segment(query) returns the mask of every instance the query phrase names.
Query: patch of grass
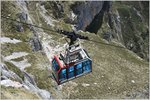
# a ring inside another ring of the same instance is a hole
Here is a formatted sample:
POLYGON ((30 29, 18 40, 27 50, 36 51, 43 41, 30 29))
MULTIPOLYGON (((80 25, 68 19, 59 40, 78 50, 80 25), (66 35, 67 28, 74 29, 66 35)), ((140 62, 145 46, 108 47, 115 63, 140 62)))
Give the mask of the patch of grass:
POLYGON ((29 43, 24 42, 20 42, 16 44, 12 44, 10 43, 4 44, 2 45, 3 51, 1 53, 6 56, 7 56, 13 53, 14 52, 29 52, 27 53, 32 52, 31 48, 29 44, 29 43))
POLYGON ((32 33, 29 29, 24 32, 17 32, 13 33, 5 32, 7 33, 2 33, 3 35, 12 39, 14 38, 20 40, 24 42, 28 42, 30 37, 32 36, 32 33))
POLYGON ((36 58, 36 53, 38 57, 38 53, 34 52, 24 57, 27 59, 28 59, 29 63, 36 64, 38 62, 36 58))
POLYGON ((38 87, 42 89, 45 89, 50 91, 51 87, 52 89, 51 83, 48 76, 50 74, 47 69, 40 69, 35 67, 37 66, 33 66, 29 68, 26 68, 26 71, 32 74, 32 76, 33 74, 38 87))
POLYGON ((24 57, 18 57, 20 58, 11 59, 14 61, 20 61, 24 60, 24 57))
POLYGON ((24 80, 24 76, 21 70, 11 63, 9 62, 4 61, 6 62, 3 62, 7 65, 8 69, 14 72, 23 80, 24 80))
POLYGON ((66 23, 62 20, 60 20, 57 24, 56 22, 56 26, 57 26, 61 27, 59 28, 66 31, 72 31, 72 29, 71 24, 68 24, 66 23))
MULTIPOLYGON (((31 67, 27 67, 25 70, 31 74, 34 75, 34 78, 37 85, 40 89, 44 89, 50 92, 52 97, 56 98, 60 98, 59 95, 57 95, 58 90, 57 89, 58 85, 57 87, 57 83, 54 83, 54 80, 50 77, 51 73, 51 71, 46 68, 42 68, 42 69, 37 66, 39 65, 32 65, 31 67)), ((49 65, 50 67, 50 64, 49 65)))
POLYGON ((124 19, 125 17, 128 18, 130 17, 129 8, 125 7, 120 7, 122 8, 118 8, 118 9, 120 16, 122 16, 124 19))
POLYGON ((40 89, 44 89, 50 92, 52 97, 56 98, 60 98, 56 93, 57 91, 56 89, 57 85, 55 88, 56 82, 54 85, 54 80, 49 77, 50 74, 51 76, 51 71, 47 69, 49 68, 47 67, 51 67, 51 65, 49 59, 47 59, 46 55, 44 55, 39 52, 35 52, 31 54, 26 56, 26 57, 31 65, 30 67, 25 68, 25 70, 29 73, 34 76, 34 79, 37 84, 37 85, 40 89))
POLYGON ((25 68, 26 71, 33 75, 34 75, 35 79, 35 81, 36 81, 38 86, 41 88, 47 89, 45 88, 50 86, 47 84, 51 84, 48 82, 49 83, 45 82, 49 79, 48 78, 49 73, 47 68, 47 64, 51 64, 50 63, 46 57, 44 56, 46 55, 42 55, 40 52, 36 52, 31 54, 26 56, 26 57, 28 60, 30 64, 31 62, 32 66, 30 67, 25 68), (37 65, 40 64, 41 63, 41 65, 37 65))
MULTIPOLYGON (((1 11, 1 15, 7 17, 9 14, 10 16, 9 17, 13 19, 16 19, 16 15, 19 11, 19 8, 15 5, 15 1, 2 1, 1 4, 2 2, 1 6, 2 4, 1 11)), ((14 32, 14 22, 10 21, 12 20, 3 19, 2 17, 1 25, 3 30, 1 31, 6 32, 14 32)))
MULTIPOLYGON (((81 41, 83 46, 87 51, 91 57, 92 61, 93 61, 92 68, 93 72, 89 74, 73 80, 71 81, 74 82, 78 85, 74 87, 69 83, 66 83, 62 88, 64 95, 67 94, 71 94, 66 98, 75 99, 79 98, 81 99, 90 98, 88 99, 99 98, 123 98, 126 93, 131 93, 133 89, 134 91, 139 90, 145 86, 148 82, 148 64, 146 61, 138 59, 138 56, 128 50, 124 48, 119 48, 115 46, 112 46, 94 42, 88 41, 81 41), (84 83, 88 84, 91 86, 84 87, 82 84, 84 83), (135 83, 132 83, 131 80, 135 80, 135 83), (68 89, 69 89, 73 89, 69 91, 68 89), (94 82, 95 83, 97 84, 95 86, 94 82)), ((99 42, 105 43, 98 36, 91 34, 85 33, 91 38, 89 39, 93 39, 96 41, 101 41, 99 42)))
POLYGON ((20 99, 26 99, 24 98, 29 99, 39 99, 39 97, 35 94, 31 92, 26 90, 23 88, 17 88, 9 87, 1 86, 1 99, 9 99, 13 100, 20 99))
POLYGON ((4 1, 0 2, 2 3, 2 8, 1 6, 2 10, 1 8, 2 12, 3 17, 4 16, 8 16, 8 14, 11 14, 12 17, 15 17, 15 15, 19 10, 17 6, 16 7, 15 2, 11 1, 4 1))
POLYGON ((27 30, 27 31, 21 33, 19 32, 12 33, 8 32, 4 33, 2 31, 2 35, 6 37, 9 37, 11 39, 17 39, 23 41, 15 44, 10 43, 6 43, 1 45, 2 49, 3 49, 1 53, 4 55, 7 55, 5 56, 9 55, 14 52, 18 52, 23 51, 28 52, 32 52, 31 47, 29 43, 29 39, 32 35, 33 34, 29 31, 31 30, 27 30))

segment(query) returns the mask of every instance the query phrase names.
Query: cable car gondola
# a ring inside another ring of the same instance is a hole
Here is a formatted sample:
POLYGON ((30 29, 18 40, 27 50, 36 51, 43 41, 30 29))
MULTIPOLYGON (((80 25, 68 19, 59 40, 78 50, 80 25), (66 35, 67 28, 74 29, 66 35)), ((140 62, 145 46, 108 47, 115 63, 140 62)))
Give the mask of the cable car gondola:
POLYGON ((55 80, 58 84, 59 85, 70 80, 78 77, 88 73, 91 72, 92 72, 92 61, 87 52, 78 44, 74 44, 74 45, 69 46, 66 50, 65 54, 60 54, 60 57, 59 57, 55 55, 52 61, 52 73, 55 80))

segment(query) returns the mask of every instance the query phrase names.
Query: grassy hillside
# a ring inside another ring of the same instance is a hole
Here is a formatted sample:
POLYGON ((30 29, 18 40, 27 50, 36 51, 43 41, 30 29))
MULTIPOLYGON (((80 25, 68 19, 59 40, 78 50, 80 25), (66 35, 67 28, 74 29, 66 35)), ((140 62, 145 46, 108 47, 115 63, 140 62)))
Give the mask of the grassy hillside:
MULTIPOLYGON (((51 64, 50 59, 46 56, 46 52, 43 50, 35 52, 31 51, 31 46, 29 42, 30 37, 34 34, 27 28, 24 32, 8 31, 6 27, 2 27, 3 31, 2 36, 8 37, 13 39, 13 38, 21 40, 22 42, 15 44, 6 43, 1 45, 2 52, 2 56, 7 56, 15 52, 26 52, 30 54, 13 60, 14 61, 21 61, 26 58, 31 65, 31 66, 24 69, 32 75, 37 85, 40 89, 44 89, 50 92, 52 97, 58 99, 85 99, 90 98, 88 99, 93 99, 100 98, 98 99, 111 98, 132 98, 132 94, 138 91, 142 94, 146 87, 148 87, 149 81, 149 63, 139 57, 134 53, 130 51, 123 46, 119 43, 114 40, 109 43, 103 39, 98 35, 86 32, 80 32, 78 33, 89 37, 91 41, 81 40, 82 47, 86 49, 90 56, 93 62, 92 67, 92 73, 83 76, 58 86, 56 82, 51 78, 51 64)), ((58 51, 66 43, 65 39, 61 39, 65 36, 60 35, 56 32, 52 32, 44 29, 45 34, 39 31, 38 35, 40 36, 40 41, 44 41, 44 38, 49 42, 47 46, 53 49, 47 54, 52 55, 61 53, 58 51), (47 37, 50 36, 51 38, 47 37)), ((23 88, 10 88, 2 86, 1 91, 2 99, 24 99, 22 98, 31 99, 37 99, 38 97, 33 93, 29 92, 23 88)), ((37 8, 36 11, 40 17, 39 21, 35 21, 37 20, 34 12, 29 12, 31 18, 36 25, 42 24, 44 27, 52 29, 46 23, 40 14, 37 8)), ((56 27, 58 26, 62 29, 71 31, 71 25, 64 22, 61 18, 58 22, 54 23, 56 27)), ((22 74, 21 74, 20 70, 16 69, 16 66, 2 60, 2 62, 6 64, 10 70, 16 72, 19 76, 23 78, 22 74)), ((10 27, 13 25, 2 20, 3 25, 10 27)), ((10 3, 9 7, 16 7, 10 3)), ((33 11, 30 6, 33 5, 28 5, 30 8, 29 10, 33 11)), ((34 6, 35 7, 36 4, 32 2, 34 6)), ((5 4, 7 11, 9 11, 6 7, 8 7, 5 4)), ((141 97, 133 97, 136 98, 143 98, 141 97)), ((8 13, 4 10, 5 14, 8 13)), ((15 10, 14 13, 18 13, 15 10)))

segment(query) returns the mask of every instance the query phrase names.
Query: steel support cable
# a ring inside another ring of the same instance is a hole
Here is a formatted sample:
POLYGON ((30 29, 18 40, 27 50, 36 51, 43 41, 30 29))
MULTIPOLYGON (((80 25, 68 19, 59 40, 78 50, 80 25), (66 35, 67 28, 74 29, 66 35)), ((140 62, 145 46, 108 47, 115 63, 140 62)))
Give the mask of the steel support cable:
POLYGON ((53 31, 53 32, 57 32, 57 31, 46 28, 35 25, 29 23, 21 22, 17 20, 13 19, 9 17, 4 17, 6 16, 1 15, 2 18, 7 19, 20 23, 27 25, 29 25, 39 28, 46 30, 53 31))
MULTIPOLYGON (((50 31, 55 32, 59 32, 51 29, 50 29, 42 27, 35 25, 23 22, 18 21, 9 17, 4 17, 6 16, 1 15, 2 18, 14 21, 20 23, 27 25, 29 25, 39 28, 50 31)), ((89 39, 86 41, 89 41, 100 44, 112 46, 120 48, 124 48, 125 50, 125 47, 115 45, 104 43, 102 42, 89 39)))

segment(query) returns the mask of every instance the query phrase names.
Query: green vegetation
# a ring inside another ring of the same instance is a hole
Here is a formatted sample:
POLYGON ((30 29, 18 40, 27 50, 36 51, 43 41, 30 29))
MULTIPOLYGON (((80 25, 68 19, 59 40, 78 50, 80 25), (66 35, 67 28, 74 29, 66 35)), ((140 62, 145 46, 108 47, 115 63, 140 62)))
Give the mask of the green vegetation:
POLYGON ((18 61, 16 62, 24 60, 24 57, 21 57, 17 58, 11 60, 16 61, 18 61))
POLYGON ((124 42, 126 47, 128 48, 129 44, 131 45, 132 42, 132 44, 134 48, 134 49, 131 50, 136 53, 138 55, 146 60, 148 59, 148 49, 144 49, 148 47, 148 41, 147 41, 140 37, 142 33, 146 33, 147 29, 148 31, 147 26, 148 28, 147 22, 144 21, 148 20, 148 18, 146 13, 142 13, 148 10, 146 6, 148 6, 149 5, 145 3, 147 2, 114 2, 113 7, 114 14, 116 10, 118 11, 120 18, 121 28, 121 32, 123 39, 124 42))
POLYGON ((4 49, 1 53, 6 56, 7 56, 14 52, 22 52, 20 51, 24 52, 22 51, 27 52, 32 52, 31 47, 30 43, 29 45, 29 40, 32 35, 31 31, 29 31, 29 28, 27 31, 20 33, 22 32, 17 32, 13 33, 7 32, 3 33, 2 31, 2 36, 9 37, 10 39, 14 39, 14 38, 19 40, 23 42, 20 42, 16 44, 9 43, 3 44, 1 45, 2 49, 4 49))
MULTIPOLYGON (((124 98, 125 96, 124 92, 129 93, 133 90, 137 90, 143 87, 148 84, 148 63, 147 63, 143 60, 139 59, 136 55, 132 53, 128 50, 124 48, 119 48, 114 46, 104 45, 104 44, 89 42, 87 41, 82 44, 86 49, 91 57, 93 61, 93 69, 92 73, 76 79, 72 81, 78 84, 78 85, 72 89, 71 93, 67 92, 70 94, 70 98, 78 98, 82 99, 89 98, 91 99, 96 97, 97 98, 109 98, 111 92, 111 98, 115 97, 124 98), (84 83, 88 84, 91 86, 84 87, 81 85, 84 83), (135 84, 131 82, 131 80, 135 80, 135 84), (94 85, 95 82, 98 85, 94 85)), ((97 41, 103 42, 101 40, 101 39, 93 35, 93 37, 89 33, 88 36, 92 37, 97 41)), ((70 83, 65 83, 67 84, 62 88, 65 89, 69 84, 70 83)))
POLYGON ((26 90, 23 88, 19 88, 7 87, 1 86, 1 99, 4 99, 2 100, 7 99, 11 100, 22 99, 39 99, 39 97, 35 94, 31 92, 26 90))
MULTIPOLYGON (((13 71, 15 73, 23 80, 24 80, 24 76, 21 70, 11 63, 9 62, 4 61, 6 62, 3 63, 5 63, 9 70, 13 71)), ((16 81, 18 81, 17 79, 16 81)))
POLYGON ((70 24, 66 24, 64 21, 60 21, 60 23, 57 23, 64 29, 62 30, 68 31, 72 31, 71 25, 70 24))
POLYGON ((50 92, 52 97, 56 98, 60 98, 58 97, 60 96, 56 95, 57 90, 56 89, 57 85, 56 87, 56 83, 54 83, 54 80, 50 77, 51 75, 51 70, 49 70, 47 69, 51 67, 51 63, 50 63, 49 59, 47 59, 46 55, 43 55, 43 54, 39 52, 35 52, 34 54, 26 56, 26 58, 30 61, 28 62, 32 64, 31 67, 28 67, 24 69, 29 73, 34 76, 34 79, 37 85, 40 89, 44 89, 49 91, 50 92))
POLYGON ((4 49, 6 49, 1 52, 1 53, 6 56, 7 56, 13 53, 14 52, 25 52, 23 51, 28 52, 32 52, 31 49, 30 45, 28 44, 30 43, 23 42, 19 42, 21 43, 14 44, 6 43, 8 44, 3 44, 2 47, 4 49))
POLYGON ((28 42, 30 37, 32 36, 32 33, 29 29, 24 32, 16 32, 12 33, 6 32, 1 34, 12 39, 14 38, 20 40, 24 42, 28 42))
POLYGON ((123 16, 124 19, 125 17, 128 18, 130 17, 129 8, 125 7, 120 7, 122 8, 118 8, 119 13, 122 17, 123 16))
POLYGON ((33 76, 34 74, 35 80, 36 82, 38 87, 42 89, 45 89, 50 91, 51 87, 52 88, 50 79, 48 78, 51 78, 47 75, 50 75, 49 71, 45 68, 41 69, 36 67, 37 66, 31 66, 33 67, 28 68, 30 67, 26 68, 26 71, 32 74, 33 76))
MULTIPOLYGON (((18 12, 18 8, 15 4, 15 2, 7 1, 4 2, 3 0, 1 3, 2 8, 1 6, 1 15, 7 17, 11 17, 12 19, 16 19, 16 15, 18 12)), ((3 30, 1 31, 6 32, 15 32, 14 29, 14 22, 10 21, 12 20, 3 19, 2 17, 1 25, 3 30), (6 20, 8 21, 5 21, 6 20)))

